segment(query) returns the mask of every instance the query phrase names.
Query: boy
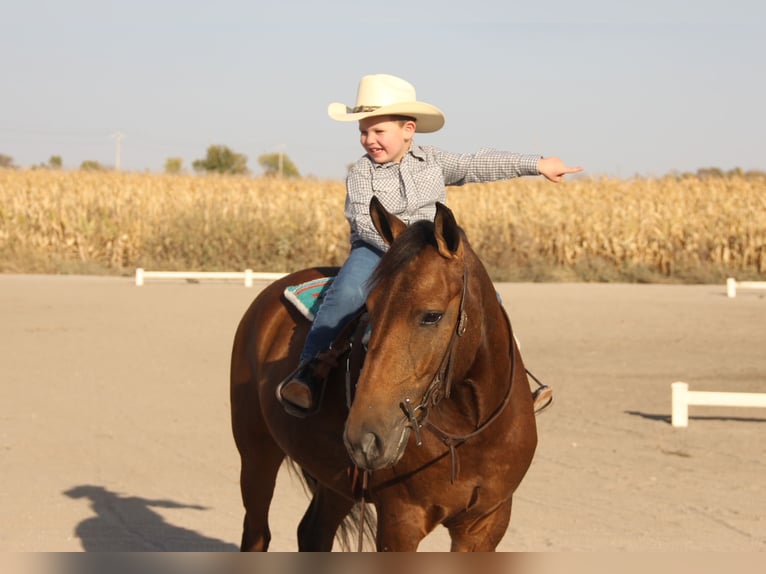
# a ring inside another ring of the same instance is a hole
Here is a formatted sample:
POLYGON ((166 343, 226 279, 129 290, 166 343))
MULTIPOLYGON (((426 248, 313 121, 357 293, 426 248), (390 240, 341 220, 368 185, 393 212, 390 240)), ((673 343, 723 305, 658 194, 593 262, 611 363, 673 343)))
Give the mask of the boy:
MULTIPOLYGON (((315 410, 315 398, 331 368, 333 362, 324 354, 350 318, 364 305, 368 294, 367 282, 387 246, 374 228, 369 214, 371 196, 377 196, 386 209, 408 224, 423 219, 434 219, 436 201, 446 203, 446 186, 497 180, 529 175, 542 175, 554 182, 561 181, 565 175, 582 171, 581 167, 568 168, 560 159, 482 149, 478 154, 459 154, 447 152, 431 146, 418 146, 413 141, 414 134, 438 131, 444 125, 444 116, 438 108, 417 100, 414 87, 403 79, 384 74, 364 76, 359 83, 356 104, 352 109, 341 103, 329 104, 328 115, 336 121, 358 121, 361 144, 366 153, 350 170, 346 184, 345 214, 350 226, 351 252, 327 291, 310 329, 300 359, 300 366, 291 379, 279 384, 278 397, 293 415, 310 414, 315 410)), ((536 411, 550 404, 552 397, 549 387, 541 386, 542 394, 536 396, 536 411)))

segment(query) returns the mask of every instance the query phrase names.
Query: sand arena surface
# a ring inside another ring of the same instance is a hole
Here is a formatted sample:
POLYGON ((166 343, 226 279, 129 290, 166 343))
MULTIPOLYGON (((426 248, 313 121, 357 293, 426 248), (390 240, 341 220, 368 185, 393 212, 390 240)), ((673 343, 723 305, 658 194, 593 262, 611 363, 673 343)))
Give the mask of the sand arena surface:
MULTIPOLYGON (((237 322, 263 283, 249 289, 238 283, 157 281, 136 288, 131 278, 0 275, 0 551, 236 550, 243 516, 238 487, 238 458, 230 431, 228 388, 229 355, 237 322)), ((498 284, 529 369, 555 389, 556 405, 538 418, 540 441, 531 469, 516 494, 511 526, 499 549, 528 551, 593 550, 766 550, 766 409, 690 407, 690 427, 679 430, 670 426, 670 383, 683 379, 695 390, 766 392, 766 298, 763 291, 740 291, 736 299, 727 299, 724 286, 680 286, 577 284, 498 284)), ((295 528, 308 502, 296 478, 283 471, 272 508, 272 551, 296 550, 295 528)), ((447 550, 450 542, 441 527, 423 542, 420 550, 447 550)))

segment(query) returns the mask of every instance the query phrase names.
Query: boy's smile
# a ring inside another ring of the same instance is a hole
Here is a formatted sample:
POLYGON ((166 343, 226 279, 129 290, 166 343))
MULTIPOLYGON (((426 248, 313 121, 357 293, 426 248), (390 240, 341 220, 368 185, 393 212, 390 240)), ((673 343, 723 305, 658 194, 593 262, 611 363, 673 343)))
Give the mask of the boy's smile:
POLYGON ((390 116, 369 117, 359 121, 360 143, 367 153, 376 163, 381 164, 391 162, 400 162, 409 149, 412 138, 415 131, 415 122, 411 120, 405 120, 395 119, 390 116))

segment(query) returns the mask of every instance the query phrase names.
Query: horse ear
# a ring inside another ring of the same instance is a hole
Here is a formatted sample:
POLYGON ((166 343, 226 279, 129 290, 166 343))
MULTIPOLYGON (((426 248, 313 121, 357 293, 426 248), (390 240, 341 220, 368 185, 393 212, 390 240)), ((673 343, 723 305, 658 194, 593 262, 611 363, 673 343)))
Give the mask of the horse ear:
POLYGON ((377 197, 373 196, 370 202, 370 215, 375 228, 387 244, 391 245, 398 235, 406 229, 406 224, 394 215, 388 212, 377 197))
POLYGON ((451 210, 441 203, 437 201, 436 206, 436 213, 434 221, 434 231, 439 253, 446 258, 451 258, 456 257, 462 254, 462 246, 460 229, 451 210))

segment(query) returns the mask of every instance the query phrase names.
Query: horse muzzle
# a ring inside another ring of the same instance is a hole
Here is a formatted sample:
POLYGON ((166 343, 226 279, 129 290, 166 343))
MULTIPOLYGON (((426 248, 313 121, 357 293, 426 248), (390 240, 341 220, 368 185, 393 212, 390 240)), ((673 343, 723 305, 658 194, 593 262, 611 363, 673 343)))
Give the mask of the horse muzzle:
POLYGON ((343 437, 346 448, 354 464, 358 467, 365 470, 379 470, 396 464, 403 456, 410 432, 410 428, 402 421, 390 427, 377 427, 363 422, 359 425, 350 424, 348 420, 343 437))

